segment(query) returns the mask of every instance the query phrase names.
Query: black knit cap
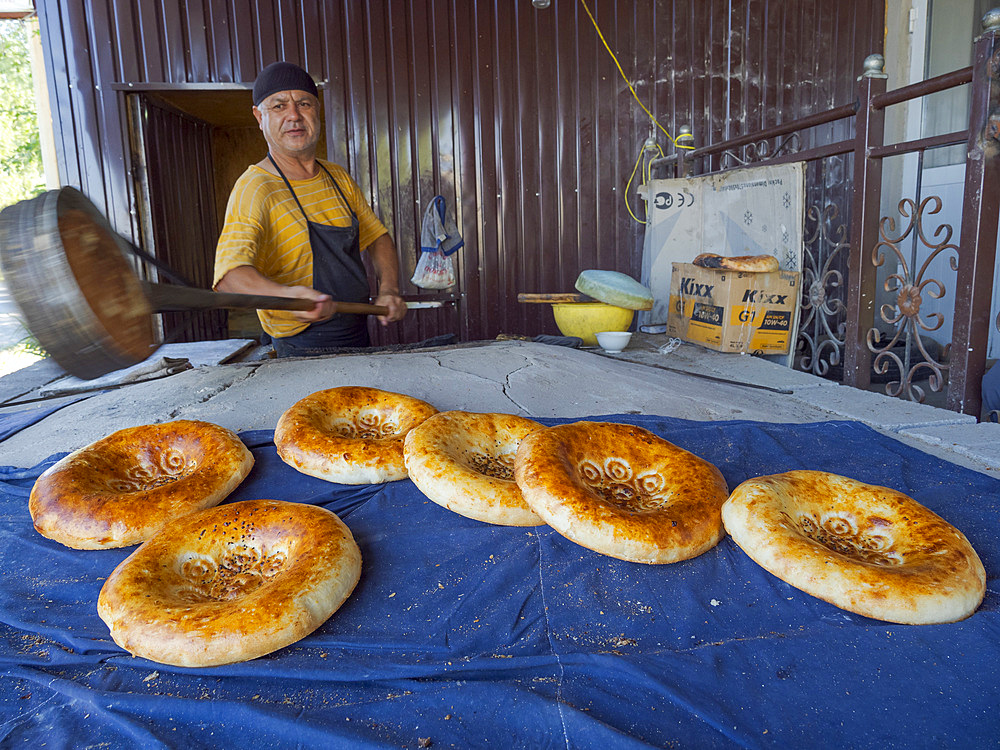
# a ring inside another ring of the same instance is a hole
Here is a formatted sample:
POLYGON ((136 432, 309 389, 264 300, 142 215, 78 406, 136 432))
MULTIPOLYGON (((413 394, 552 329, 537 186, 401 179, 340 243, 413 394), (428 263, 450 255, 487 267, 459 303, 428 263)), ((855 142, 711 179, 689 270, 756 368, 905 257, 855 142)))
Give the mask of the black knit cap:
POLYGON ((277 92, 289 90, 297 90, 304 91, 318 97, 317 88, 311 76, 304 69, 294 64, 280 61, 268 65, 258 76, 253 87, 253 98, 254 106, 258 106, 264 99, 277 92))

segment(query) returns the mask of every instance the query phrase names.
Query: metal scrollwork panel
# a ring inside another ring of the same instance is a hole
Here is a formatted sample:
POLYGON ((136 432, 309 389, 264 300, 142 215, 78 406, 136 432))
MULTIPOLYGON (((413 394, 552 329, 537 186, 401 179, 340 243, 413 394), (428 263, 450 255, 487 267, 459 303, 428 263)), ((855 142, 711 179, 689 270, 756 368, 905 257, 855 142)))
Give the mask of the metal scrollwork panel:
POLYGON ((783 138, 780 142, 776 139, 773 148, 771 141, 766 139, 744 145, 740 154, 732 150, 722 152, 720 159, 720 168, 729 169, 767 161, 769 159, 775 158, 785 153, 796 153, 801 150, 801 139, 798 133, 793 133, 783 138))
POLYGON ((831 203, 823 207, 813 204, 807 211, 807 236, 804 244, 802 274, 802 298, 800 304, 800 320, 797 345, 797 368, 821 376, 829 375, 831 367, 840 364, 845 343, 846 329, 846 304, 843 298, 845 291, 843 274, 840 268, 850 248, 845 223, 837 224, 839 209, 836 204, 831 203))
MULTIPOLYGON (((951 242, 953 227, 942 223, 934 232, 934 238, 928 237, 923 225, 925 216, 939 213, 943 205, 939 196, 930 196, 919 203, 905 197, 898 205, 899 214, 908 221, 900 233, 896 234, 896 221, 891 217, 881 217, 879 228, 880 240, 872 250, 872 264, 877 267, 883 266, 890 254, 897 262, 897 272, 887 275, 883 285, 884 290, 895 297, 894 302, 880 305, 880 317, 891 329, 891 339, 876 328, 869 330, 867 337, 868 349, 874 354, 873 371, 880 375, 886 374, 894 364, 900 377, 887 383, 885 391, 889 396, 902 396, 922 403, 926 395, 924 389, 915 382, 926 377, 931 391, 939 392, 942 388, 950 366, 932 356, 921 333, 937 331, 944 324, 944 317, 939 311, 924 316, 920 309, 925 297, 940 299, 946 296, 947 288, 942 281, 928 276, 933 261, 944 253, 952 253, 948 259, 951 270, 958 271, 958 247, 951 242), (908 238, 929 251, 918 267, 915 251, 909 259, 901 249, 902 242, 908 238), (901 346, 903 355, 897 351, 901 346)), ((944 348, 942 359, 947 360, 948 347, 944 348)))

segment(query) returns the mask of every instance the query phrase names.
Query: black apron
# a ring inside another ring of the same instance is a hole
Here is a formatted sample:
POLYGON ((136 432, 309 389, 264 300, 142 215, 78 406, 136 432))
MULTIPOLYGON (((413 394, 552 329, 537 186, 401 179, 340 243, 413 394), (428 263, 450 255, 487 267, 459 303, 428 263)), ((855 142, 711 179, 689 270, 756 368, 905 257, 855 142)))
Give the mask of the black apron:
MULTIPOLYGON (((344 227, 320 224, 309 219, 288 180, 270 155, 270 160, 292 194, 307 223, 313 266, 313 288, 329 295, 337 302, 370 302, 370 290, 366 272, 361 258, 359 240, 359 221, 341 189, 327 168, 317 161, 327 175, 351 214, 351 225, 344 227)), ((347 347, 366 347, 370 345, 366 315, 338 313, 329 320, 312 324, 302 332, 288 337, 273 337, 272 342, 278 356, 309 356, 347 347)))

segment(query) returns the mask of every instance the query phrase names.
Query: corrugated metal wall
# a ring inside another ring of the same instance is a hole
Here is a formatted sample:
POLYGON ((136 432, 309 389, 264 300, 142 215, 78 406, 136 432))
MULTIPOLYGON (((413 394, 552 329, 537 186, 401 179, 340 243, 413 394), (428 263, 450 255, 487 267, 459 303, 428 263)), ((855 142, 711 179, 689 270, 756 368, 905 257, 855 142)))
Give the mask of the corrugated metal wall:
POLYGON ((638 197, 623 192, 650 127, 587 15, 588 6, 636 92, 668 131, 690 122, 698 143, 712 142, 850 101, 863 57, 882 48, 882 0, 585 0, 553 0, 549 9, 535 9, 529 0, 96 0, 85 3, 53 0, 39 4, 63 180, 83 188, 121 230, 138 236, 123 84, 251 83, 261 67, 279 58, 297 62, 328 82, 325 96, 329 155, 350 169, 397 240, 407 280, 414 266, 422 211, 434 195, 441 194, 456 213, 466 244, 459 261, 459 312, 415 313, 381 335, 384 343, 418 340, 437 333, 456 332, 464 339, 492 338, 499 333, 556 333, 548 306, 517 304, 516 293, 569 291, 584 268, 611 268, 639 276, 642 226, 631 219, 623 200, 640 212, 638 197))

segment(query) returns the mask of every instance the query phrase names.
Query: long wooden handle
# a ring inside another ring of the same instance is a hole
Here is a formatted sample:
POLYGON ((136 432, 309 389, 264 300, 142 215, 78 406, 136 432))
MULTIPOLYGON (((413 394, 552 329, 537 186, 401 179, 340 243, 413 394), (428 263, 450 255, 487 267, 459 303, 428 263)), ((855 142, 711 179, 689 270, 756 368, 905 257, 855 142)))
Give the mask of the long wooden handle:
POLYGON ((590 302, 595 300, 585 295, 572 293, 537 294, 519 293, 517 299, 519 303, 543 303, 576 302, 590 302))
MULTIPOLYGON (((192 310, 233 309, 311 310, 315 304, 310 300, 272 296, 223 293, 197 288, 146 282, 143 286, 155 312, 161 312, 192 310)), ((364 303, 340 302, 335 302, 337 313, 388 315, 388 307, 364 303)))
POLYGON ((370 314, 373 315, 389 315, 389 307, 365 303, 355 303, 335 301, 335 312, 340 313, 370 314))

